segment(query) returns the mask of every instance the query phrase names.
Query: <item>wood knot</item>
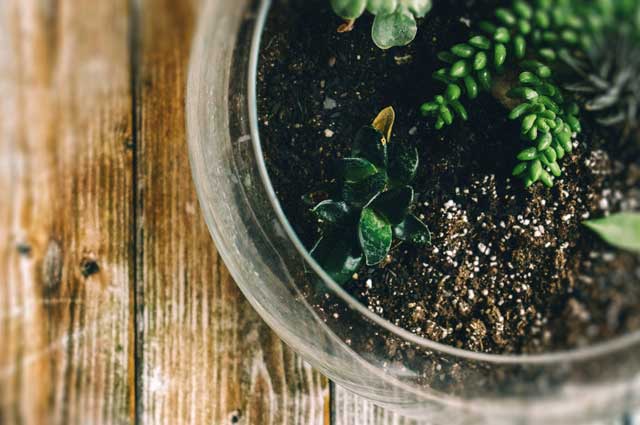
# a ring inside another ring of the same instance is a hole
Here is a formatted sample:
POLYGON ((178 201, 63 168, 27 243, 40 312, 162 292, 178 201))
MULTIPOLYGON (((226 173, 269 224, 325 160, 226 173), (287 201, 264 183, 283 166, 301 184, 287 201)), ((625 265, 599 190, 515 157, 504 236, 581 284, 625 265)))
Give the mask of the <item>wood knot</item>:
POLYGON ((85 257, 82 260, 80 265, 81 273, 85 278, 87 278, 92 275, 99 273, 100 268, 96 260, 92 258, 85 257))
POLYGON ((232 411, 229 416, 229 423, 232 424, 236 424, 240 422, 241 416, 241 411, 239 410, 234 410, 236 411, 232 411))
POLYGON ((16 244, 16 248, 17 252, 22 256, 27 257, 31 256, 32 248, 28 243, 22 242, 16 244))
POLYGON ((46 292, 52 292, 58 289, 61 283, 63 266, 62 251, 61 247, 58 241, 52 239, 49 242, 43 259, 41 272, 42 276, 43 287, 46 292))

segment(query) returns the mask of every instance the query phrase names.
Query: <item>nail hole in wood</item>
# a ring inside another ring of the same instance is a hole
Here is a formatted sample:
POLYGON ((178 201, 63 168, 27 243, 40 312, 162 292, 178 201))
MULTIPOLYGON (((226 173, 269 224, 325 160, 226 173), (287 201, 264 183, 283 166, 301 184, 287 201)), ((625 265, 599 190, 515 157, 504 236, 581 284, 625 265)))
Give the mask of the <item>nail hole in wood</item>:
POLYGON ((83 259, 80 266, 81 268, 81 272, 84 277, 87 278, 92 275, 97 274, 100 270, 100 268, 98 264, 95 260, 87 258, 83 259))
POLYGON ((241 412, 238 410, 234 410, 236 411, 231 412, 229 419, 229 420, 231 424, 235 424, 239 423, 241 416, 241 412))
POLYGON ((31 255, 32 249, 30 245, 26 243, 19 243, 15 246, 18 252, 21 256, 29 257, 31 255))

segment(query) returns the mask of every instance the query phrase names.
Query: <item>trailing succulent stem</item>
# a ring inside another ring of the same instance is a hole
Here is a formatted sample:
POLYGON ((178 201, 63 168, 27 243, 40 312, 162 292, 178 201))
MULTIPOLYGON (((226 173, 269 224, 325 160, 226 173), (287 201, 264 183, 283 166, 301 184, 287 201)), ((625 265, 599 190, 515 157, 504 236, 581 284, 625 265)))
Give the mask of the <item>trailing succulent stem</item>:
POLYGON ((432 0, 331 0, 331 5, 335 13, 345 20, 345 24, 339 28, 340 32, 350 31, 353 27, 354 22, 366 11, 375 15, 372 31, 372 38, 376 45, 384 50, 391 47, 408 45, 415 37, 417 32, 417 24, 416 19, 424 17, 432 8, 432 0))
POLYGON ((572 135, 580 131, 580 123, 577 117, 579 110, 574 103, 566 102, 562 90, 554 81, 554 64, 562 52, 579 47, 583 41, 580 30, 584 22, 574 9, 572 0, 537 0, 534 7, 524 0, 515 0, 511 8, 496 9, 494 22, 484 21, 478 24, 479 31, 466 42, 453 46, 449 51, 441 52, 438 58, 447 64, 433 75, 435 79, 446 84, 446 91, 421 107, 422 114, 436 117, 435 127, 439 129, 452 124, 456 117, 467 121, 468 113, 461 100, 463 95, 474 100, 481 91, 490 91, 497 80, 509 69, 518 73, 518 84, 507 93, 515 102, 510 114, 511 119, 521 121, 522 137, 529 145, 518 154, 518 162, 512 174, 523 179, 527 187, 539 182, 552 187, 555 177, 561 176, 561 169, 557 161, 572 150, 572 135))
POLYGON ((349 280, 365 261, 368 266, 377 265, 385 260, 394 239, 420 245, 429 243, 431 237, 428 229, 422 221, 410 213, 414 198, 414 190, 409 184, 413 181, 418 167, 418 154, 416 149, 401 144, 389 145, 395 114, 392 108, 386 108, 377 116, 372 125, 362 127, 355 137, 350 157, 338 160, 336 183, 331 196, 314 206, 311 211, 319 222, 321 236, 310 253, 337 283, 342 284, 349 280))

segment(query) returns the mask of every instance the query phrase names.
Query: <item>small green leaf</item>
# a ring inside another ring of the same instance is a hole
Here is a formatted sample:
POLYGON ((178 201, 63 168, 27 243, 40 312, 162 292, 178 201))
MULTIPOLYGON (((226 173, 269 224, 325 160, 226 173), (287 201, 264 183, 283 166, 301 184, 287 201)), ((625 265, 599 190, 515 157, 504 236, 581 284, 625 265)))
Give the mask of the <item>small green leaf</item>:
POLYGON ((398 5, 398 0, 367 0, 367 11, 374 15, 383 14, 387 14, 391 13, 395 11, 398 5))
POLYGON ((469 74, 469 66, 466 60, 459 60, 452 65, 450 71, 449 70, 449 75, 454 78, 461 78, 469 74))
POLYGON ((510 26, 512 26, 516 24, 517 20, 515 16, 508 9, 502 8, 498 8, 495 12, 496 17, 504 24, 510 26))
POLYGON ((372 200, 368 207, 373 209, 378 213, 383 216, 392 224, 398 224, 404 220, 413 201, 414 197, 414 190, 409 186, 405 186, 400 188, 394 189, 381 193, 372 200))
POLYGON ((366 0, 331 0, 331 5, 334 12, 343 19, 350 20, 356 19, 362 15, 365 9, 366 5, 366 0))
POLYGON ((364 253, 367 265, 370 266, 376 265, 383 261, 387 255, 391 246, 393 235, 391 224, 382 216, 370 208, 364 208, 361 215, 358 230, 360 245, 364 253))
POLYGON ((327 200, 320 203, 311 210, 314 215, 317 219, 330 224, 341 225, 347 224, 351 216, 352 212, 348 205, 344 202, 340 201, 327 200))
POLYGON ((511 37, 508 29, 503 27, 499 27, 494 34, 494 40, 499 43, 508 44, 511 39, 511 37))
POLYGON ((409 9, 411 13, 413 13, 417 18, 421 18, 425 16, 432 8, 432 0, 409 0, 408 2, 404 1, 409 9))
MULTIPOLYGON (((455 111, 455 112, 462 120, 467 121, 468 119, 468 114, 466 109, 462 104, 462 103, 457 100, 450 103, 451 108, 455 111)), ((473 97, 477 96, 477 90, 473 96, 473 92, 469 92, 468 95, 469 93, 470 98, 475 98, 473 97)), ((467 77, 465 78, 469 78, 471 77, 467 77)))
POLYGON ((455 55, 462 58, 467 58, 471 57, 474 53, 476 49, 466 44, 462 43, 460 44, 455 45, 451 48, 451 52, 455 55))
POLYGON ((528 163, 526 162, 521 162, 517 165, 515 166, 512 172, 512 175, 515 176, 519 176, 523 174, 527 169, 528 167, 528 163))
POLYGON ((562 173, 562 172, 557 162, 550 162, 548 166, 548 167, 551 172, 555 177, 560 177, 562 173))
POLYGON ((530 131, 534 124, 537 118, 538 117, 534 114, 528 114, 522 121, 521 130, 522 134, 524 134, 530 131))
POLYGON ((474 60, 473 67, 476 71, 480 70, 486 67, 487 63, 487 56, 485 52, 479 51, 481 52, 476 53, 474 60))
POLYGON ((516 58, 521 59, 525 57, 526 53, 526 42, 524 37, 519 35, 514 38, 513 43, 514 51, 516 58))
POLYGON ((542 170, 540 176, 540 180, 545 186, 550 188, 553 187, 554 181, 553 177, 545 170, 542 170))
POLYGON ((542 167, 541 161, 537 160, 534 160, 529 167, 528 171, 529 173, 528 177, 535 182, 536 181, 540 179, 543 170, 542 167))
POLYGON ((521 161, 530 161, 536 158, 537 154, 537 150, 535 147, 531 147, 523 150, 517 155, 517 159, 521 161))
POLYGON ((405 220, 394 228, 394 234, 397 239, 417 245, 425 245, 431 243, 431 234, 427 226, 419 219, 413 215, 408 215, 405 220))
POLYGON ((310 252, 312 256, 324 270, 334 281, 340 285, 345 284, 358 270, 362 263, 362 252, 356 241, 340 232, 325 235, 319 240, 310 252))
POLYGON ((452 53, 451 52, 443 51, 444 52, 439 52, 437 55, 438 59, 448 64, 451 64, 458 60, 456 56, 452 53))
POLYGON ((533 9, 531 7, 526 1, 520 0, 516 0, 515 2, 514 0, 513 8, 516 13, 522 18, 527 20, 531 19, 533 13, 533 9))
POLYGON ((487 37, 481 36, 474 36, 469 40, 469 44, 474 47, 484 50, 488 50, 491 46, 491 42, 487 37))
POLYGON ((507 57, 507 53, 506 46, 503 44, 499 43, 495 45, 494 50, 494 64, 496 68, 500 68, 505 62, 507 57))
POLYGON ((450 84, 447 88, 445 94, 446 99, 450 101, 453 101, 459 99, 461 94, 461 90, 459 86, 455 84, 450 84))
POLYGON ((377 167, 368 160, 360 158, 345 158, 338 161, 339 174, 346 182, 358 182, 364 180, 364 179, 377 173, 378 171, 377 167))
POLYGON ((357 206, 361 206, 367 203, 375 196, 382 191, 383 191, 387 183, 387 176, 385 172, 382 171, 361 181, 353 183, 349 182, 345 182, 342 188, 342 199, 357 206))
POLYGON ((464 77, 464 81, 465 87, 467 94, 470 99, 474 99, 478 96, 478 92, 479 90, 478 85, 474 78, 472 76, 468 75, 468 76, 464 77))
POLYGON ((553 139, 552 135, 549 133, 545 133, 540 136, 539 135, 537 147, 538 151, 544 151, 551 146, 553 139))
POLYGON ((387 149, 386 138, 382 133, 372 126, 363 126, 358 132, 355 137, 352 152, 353 156, 357 157, 361 157, 368 160, 378 167, 385 167, 387 162, 387 149))
POLYGON ((638 253, 640 253, 640 213, 634 213, 629 212, 623 213, 613 214, 605 218, 586 221, 583 224, 599 235, 605 241, 615 247, 638 253))
POLYGON ((404 144, 395 144, 391 146, 388 170, 389 177, 397 184, 408 184, 412 182, 415 177, 419 165, 418 150, 414 147, 404 144))
POLYGON ((479 83, 483 90, 490 90, 491 88, 491 75, 489 71, 485 68, 477 72, 476 76, 479 83))
POLYGON ((378 15, 375 17, 372 29, 372 39, 377 46, 382 49, 388 49, 392 47, 404 46, 410 43, 415 37, 417 33, 417 24, 414 16, 404 7, 398 7, 394 13, 383 15, 378 15))
POLYGON ((522 103, 514 108, 510 113, 509 115, 509 119, 514 120, 519 118, 523 115, 529 111, 530 105, 527 103, 522 103))
POLYGON ((440 116, 447 125, 451 125, 453 122, 453 116, 451 111, 448 107, 443 105, 444 106, 441 106, 439 110, 440 116))

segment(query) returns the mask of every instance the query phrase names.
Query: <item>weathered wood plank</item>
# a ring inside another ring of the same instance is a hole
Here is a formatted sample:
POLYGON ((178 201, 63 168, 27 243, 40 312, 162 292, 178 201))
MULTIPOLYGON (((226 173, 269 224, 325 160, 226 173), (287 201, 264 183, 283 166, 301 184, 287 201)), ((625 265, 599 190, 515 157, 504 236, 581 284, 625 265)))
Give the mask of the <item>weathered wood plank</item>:
POLYGON ((218 256, 199 211, 189 168, 185 136, 184 100, 189 48, 200 1, 142 0, 140 4, 139 64, 136 80, 138 126, 137 141, 138 278, 139 334, 139 418, 141 424, 244 424, 267 425, 323 424, 323 399, 327 386, 323 379, 289 350, 263 323, 240 294, 218 256))
POLYGON ((129 298, 132 266, 128 242, 131 238, 132 152, 128 146, 132 131, 128 39, 128 8, 126 0, 92 1, 51 0, 0 0, 0 424, 130 424, 129 347, 129 298))

